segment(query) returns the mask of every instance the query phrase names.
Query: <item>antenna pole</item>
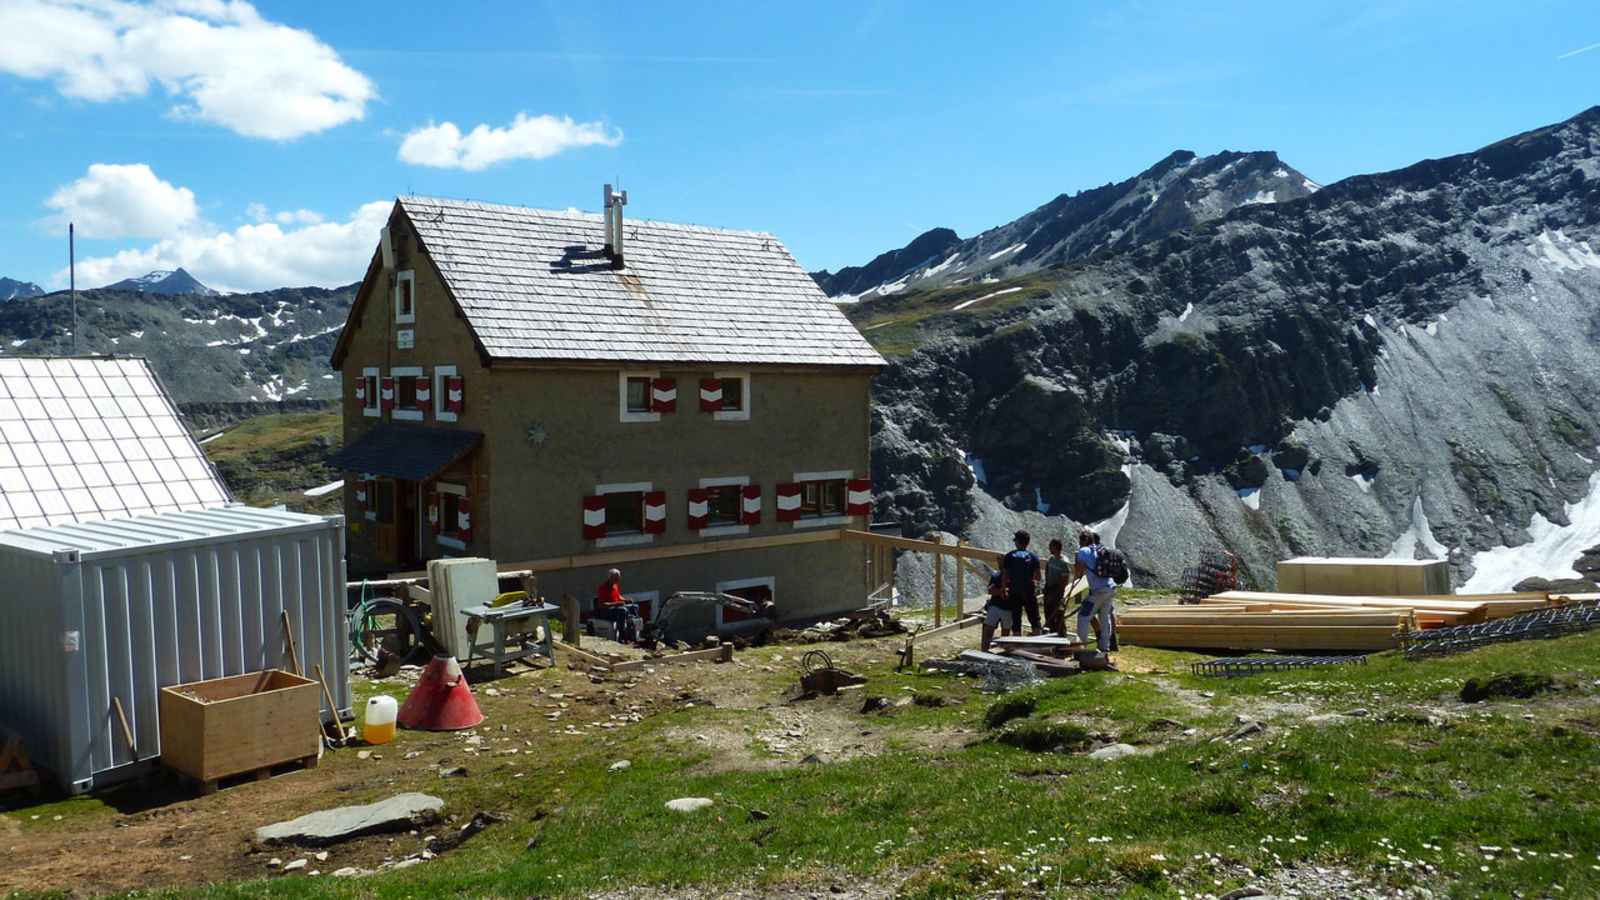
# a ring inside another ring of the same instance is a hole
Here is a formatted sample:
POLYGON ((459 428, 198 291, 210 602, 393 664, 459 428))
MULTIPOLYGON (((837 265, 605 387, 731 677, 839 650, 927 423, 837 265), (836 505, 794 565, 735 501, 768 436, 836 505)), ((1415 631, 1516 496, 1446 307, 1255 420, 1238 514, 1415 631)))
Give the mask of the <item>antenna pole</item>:
POLYGON ((71 295, 72 334, 73 355, 77 355, 78 351, 79 339, 78 333, 77 296, 75 281, 75 223, 69 223, 69 279, 71 295))

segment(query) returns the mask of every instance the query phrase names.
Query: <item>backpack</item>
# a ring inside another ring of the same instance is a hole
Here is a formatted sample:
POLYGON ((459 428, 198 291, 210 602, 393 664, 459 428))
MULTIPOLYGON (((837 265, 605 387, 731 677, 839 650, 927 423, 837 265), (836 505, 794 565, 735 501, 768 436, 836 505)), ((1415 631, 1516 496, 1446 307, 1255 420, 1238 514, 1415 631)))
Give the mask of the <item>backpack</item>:
POLYGON ((1130 574, 1126 559, 1122 553, 1115 549, 1096 545, 1094 573, 1097 577, 1108 579, 1114 583, 1120 584, 1128 580, 1130 574))

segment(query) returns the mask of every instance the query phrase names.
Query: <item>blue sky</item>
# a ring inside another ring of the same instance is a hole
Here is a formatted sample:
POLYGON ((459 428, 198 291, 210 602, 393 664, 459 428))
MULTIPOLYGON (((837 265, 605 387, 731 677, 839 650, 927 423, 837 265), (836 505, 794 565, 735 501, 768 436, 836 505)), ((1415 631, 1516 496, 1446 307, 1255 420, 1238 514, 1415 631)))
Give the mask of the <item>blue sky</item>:
POLYGON ((59 218, 79 218, 80 285, 181 263, 206 282, 235 290, 358 280, 374 244, 383 201, 408 191, 549 207, 597 209, 602 182, 621 178, 634 216, 774 231, 808 269, 860 263, 939 224, 968 235, 1013 218, 1057 195, 1129 177, 1174 150, 1270 149, 1320 183, 1467 150, 1600 104, 1600 3, 1578 2, 951 4, 924 2, 677 4, 468 3, 448 16, 437 3, 274 3, 0 0, 0 120, 6 175, 0 182, 0 274, 60 287, 66 253, 59 218))

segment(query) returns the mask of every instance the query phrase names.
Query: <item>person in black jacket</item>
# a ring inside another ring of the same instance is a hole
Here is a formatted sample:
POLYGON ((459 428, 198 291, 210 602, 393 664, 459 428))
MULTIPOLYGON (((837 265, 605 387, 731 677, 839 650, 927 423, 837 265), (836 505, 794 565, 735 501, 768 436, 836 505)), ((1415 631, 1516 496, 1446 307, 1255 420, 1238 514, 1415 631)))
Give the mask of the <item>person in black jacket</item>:
POLYGON ((1026 530, 1018 530, 1014 536, 1015 549, 1004 556, 1001 561, 1001 570, 1004 574, 1006 592, 1013 612, 1013 631, 1020 634, 1022 615, 1026 613, 1031 635, 1041 635, 1041 626, 1037 590, 1042 574, 1039 557, 1027 548, 1032 537, 1026 530))

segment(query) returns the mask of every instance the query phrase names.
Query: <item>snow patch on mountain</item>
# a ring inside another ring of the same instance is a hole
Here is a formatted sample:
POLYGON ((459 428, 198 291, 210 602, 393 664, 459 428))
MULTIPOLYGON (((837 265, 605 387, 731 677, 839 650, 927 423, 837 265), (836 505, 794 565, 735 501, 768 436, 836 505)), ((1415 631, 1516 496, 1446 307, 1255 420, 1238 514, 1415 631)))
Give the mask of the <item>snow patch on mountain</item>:
POLYGON ((1514 547, 1500 546, 1474 553, 1470 560, 1475 572, 1460 589, 1460 593, 1490 593, 1510 590, 1518 581, 1530 576, 1550 578, 1575 578, 1580 576, 1571 566, 1586 549, 1600 543, 1600 471, 1590 477, 1588 493, 1576 502, 1565 505, 1565 512, 1570 525, 1556 525, 1537 512, 1533 514, 1527 530, 1532 540, 1514 547))

